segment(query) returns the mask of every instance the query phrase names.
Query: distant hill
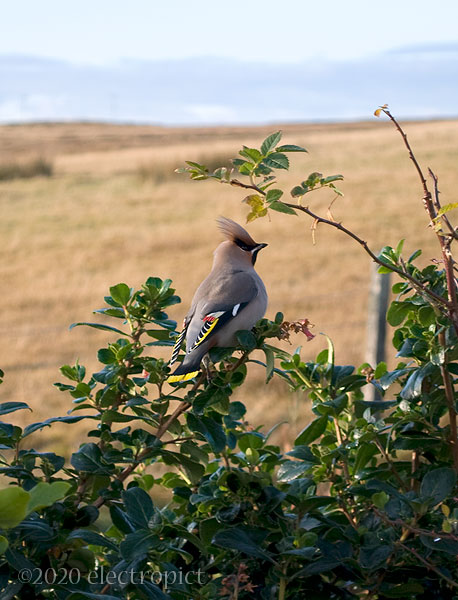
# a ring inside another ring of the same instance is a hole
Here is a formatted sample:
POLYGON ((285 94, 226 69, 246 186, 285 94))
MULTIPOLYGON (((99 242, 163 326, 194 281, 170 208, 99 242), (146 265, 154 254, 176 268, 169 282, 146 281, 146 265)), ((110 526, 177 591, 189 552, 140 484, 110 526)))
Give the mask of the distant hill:
POLYGON ((458 44, 449 44, 406 47, 362 60, 332 61, 317 60, 293 64, 267 64, 206 57, 195 59, 150 61, 124 60, 109 66, 86 66, 53 59, 14 55, 0 56, 0 123, 83 120, 179 125, 230 124, 342 120, 352 120, 369 117, 378 104, 388 102, 399 117, 418 118, 450 117, 458 115, 456 100, 458 88, 458 44))

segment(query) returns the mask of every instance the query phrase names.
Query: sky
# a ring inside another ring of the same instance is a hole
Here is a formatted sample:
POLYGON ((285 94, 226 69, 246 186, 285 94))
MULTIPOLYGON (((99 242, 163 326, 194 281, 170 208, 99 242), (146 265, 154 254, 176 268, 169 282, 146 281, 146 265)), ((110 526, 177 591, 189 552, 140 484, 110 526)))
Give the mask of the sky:
MULTIPOLYGON (((206 0, 192 3, 187 0, 129 0, 80 0, 73 2, 58 0, 3 0, 1 4, 0 47, 0 121, 63 118, 108 118, 165 122, 241 122, 245 108, 231 104, 230 97, 236 89, 240 94, 275 93, 274 82, 259 84, 258 77, 272 73, 288 90, 287 106, 271 119, 338 119, 338 105, 326 111, 319 110, 324 98, 329 103, 327 77, 337 77, 340 85, 355 89, 355 101, 361 92, 361 78, 387 81, 389 91, 407 101, 417 85, 423 87, 419 70, 425 61, 429 64, 424 74, 437 73, 453 87, 441 87, 441 93, 455 95, 457 84, 450 81, 458 59, 458 0, 386 0, 377 4, 368 0, 322 0, 318 2, 295 0, 233 1, 227 4, 206 0), (295 86, 304 95, 304 77, 312 77, 306 97, 317 96, 312 114, 309 107, 302 112, 294 103, 295 86), (163 98, 164 106, 157 101, 149 112, 145 106, 138 113, 141 97, 145 92, 163 98), (174 117, 166 108, 183 90, 183 104, 171 103, 183 115, 174 117), (141 79, 153 74, 162 86, 143 88, 141 79), (227 89, 227 102, 210 85, 213 78, 221 91, 227 89), (191 80, 202 78, 198 100, 191 80), (18 56, 28 60, 28 67, 18 68, 18 56), (175 88, 166 76, 171 71, 175 72, 175 88), (127 99, 124 87, 131 84, 133 93, 127 99), (48 62, 43 59, 61 60, 61 68, 48 62), (228 76, 213 72, 215 68, 228 70, 228 76), (179 80, 191 76, 183 89, 179 80), (391 87, 390 68, 397 86, 391 87), (78 82, 80 96, 71 81, 78 82), (399 71, 399 63, 404 63, 404 72, 399 71), (347 75, 339 80, 339 71, 347 75), (411 78, 409 91, 404 88, 411 78), (283 81, 289 72, 290 81, 283 81)), ((436 107, 433 96, 416 106, 412 101, 412 116, 444 115, 452 110, 455 103, 446 106, 440 98, 436 107)), ((362 106, 343 118, 358 118, 362 106)), ((268 120, 268 113, 264 113, 257 120, 268 120)))
POLYGON ((228 2, 176 0, 128 0, 79 0, 72 2, 57 0, 3 0, 1 8, 0 54, 16 53, 61 58, 77 63, 105 64, 125 58, 145 59, 149 60, 206 56, 228 57, 254 61, 297 62, 312 58, 348 59, 359 58, 397 47, 430 42, 457 41, 458 3, 454 0, 387 0, 379 3, 368 0, 323 0, 319 2, 307 0, 268 0, 259 1, 235 0, 228 2))

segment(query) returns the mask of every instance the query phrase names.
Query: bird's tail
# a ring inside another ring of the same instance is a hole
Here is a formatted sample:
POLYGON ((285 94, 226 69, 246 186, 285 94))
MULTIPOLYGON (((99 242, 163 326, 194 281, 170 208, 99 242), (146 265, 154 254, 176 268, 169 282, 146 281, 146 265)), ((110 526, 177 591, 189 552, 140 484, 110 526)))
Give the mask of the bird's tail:
POLYGON ((179 367, 175 370, 173 374, 168 377, 167 382, 171 383, 187 381, 195 377, 199 374, 200 370, 200 365, 203 353, 200 353, 196 356, 190 357, 189 355, 186 357, 179 367))

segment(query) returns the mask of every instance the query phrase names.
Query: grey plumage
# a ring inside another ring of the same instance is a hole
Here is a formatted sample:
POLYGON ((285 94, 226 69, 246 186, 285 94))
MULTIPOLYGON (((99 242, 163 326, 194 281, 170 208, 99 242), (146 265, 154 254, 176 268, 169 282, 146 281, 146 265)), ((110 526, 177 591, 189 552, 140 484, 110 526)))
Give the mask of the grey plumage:
POLYGON ((185 318, 183 331, 176 343, 172 356, 171 365, 176 360, 182 341, 186 336, 186 355, 182 363, 169 378, 170 382, 186 380, 196 376, 200 368, 200 364, 205 354, 214 346, 227 347, 236 345, 236 331, 250 329, 264 316, 267 306, 267 295, 264 284, 254 268, 257 253, 268 244, 257 244, 245 229, 230 219, 220 217, 217 222, 226 239, 215 250, 212 270, 196 291, 189 311, 185 318))

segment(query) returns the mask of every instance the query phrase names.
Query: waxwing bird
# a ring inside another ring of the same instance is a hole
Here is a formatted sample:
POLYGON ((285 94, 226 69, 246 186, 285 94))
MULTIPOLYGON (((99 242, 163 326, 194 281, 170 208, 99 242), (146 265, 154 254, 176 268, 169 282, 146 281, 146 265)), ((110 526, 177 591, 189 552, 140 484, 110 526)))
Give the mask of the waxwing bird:
POLYGON ((245 229, 228 218, 220 217, 217 222, 220 229, 226 239, 216 248, 211 272, 198 288, 194 295, 190 309, 184 320, 183 329, 175 344, 170 365, 176 361, 183 341, 186 339, 186 354, 182 363, 168 379, 170 383, 188 380, 198 375, 202 359, 212 347, 228 347, 236 345, 236 332, 240 330, 249 330, 264 316, 267 306, 267 294, 264 284, 254 268, 258 252, 268 244, 255 242, 245 229))

